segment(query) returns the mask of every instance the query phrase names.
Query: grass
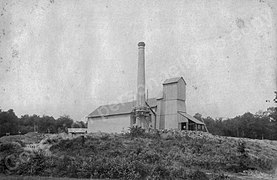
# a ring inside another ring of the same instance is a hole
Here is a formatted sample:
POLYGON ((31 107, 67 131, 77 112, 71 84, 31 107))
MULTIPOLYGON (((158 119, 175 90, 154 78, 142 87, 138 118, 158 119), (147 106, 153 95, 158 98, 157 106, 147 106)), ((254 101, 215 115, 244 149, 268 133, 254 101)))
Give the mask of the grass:
MULTIPOLYGON (((53 156, 45 156, 40 153, 33 154, 28 162, 21 163, 17 169, 8 172, 14 175, 35 176, 69 177, 74 178, 92 178, 141 179, 227 179, 226 175, 247 170, 254 170, 262 172, 272 172, 276 169, 277 155, 276 151, 277 147, 274 141, 263 141, 215 136, 207 133, 187 131, 155 131, 147 133, 140 129, 131 129, 130 133, 122 134, 104 134, 106 133, 90 134, 83 138, 67 139, 56 141, 44 141, 52 144, 51 151, 53 156)), ((7 172, 7 169, 1 172, 3 173, 7 172)))
POLYGON ((14 175, 10 175, 0 174, 0 179, 5 180, 68 180, 66 179, 75 180, 86 180, 88 179, 74 178, 63 178, 53 177, 49 177, 33 176, 24 176, 14 175))

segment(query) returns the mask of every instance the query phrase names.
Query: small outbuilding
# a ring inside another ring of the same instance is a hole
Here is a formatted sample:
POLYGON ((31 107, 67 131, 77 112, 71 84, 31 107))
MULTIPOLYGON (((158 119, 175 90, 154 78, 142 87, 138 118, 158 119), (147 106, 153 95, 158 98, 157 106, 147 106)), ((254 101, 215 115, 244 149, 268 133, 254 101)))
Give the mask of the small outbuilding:
POLYGON ((86 134, 88 130, 87 128, 68 128, 68 133, 73 134, 71 135, 82 134, 86 134))

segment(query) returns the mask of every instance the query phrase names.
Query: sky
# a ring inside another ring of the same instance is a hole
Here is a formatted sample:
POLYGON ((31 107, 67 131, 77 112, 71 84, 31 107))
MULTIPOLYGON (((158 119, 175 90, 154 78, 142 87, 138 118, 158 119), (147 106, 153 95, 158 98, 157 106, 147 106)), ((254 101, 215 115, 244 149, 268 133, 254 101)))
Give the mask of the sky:
POLYGON ((198 112, 204 116, 219 117, 232 117, 248 112, 254 113, 274 105, 273 100, 276 87, 276 49, 276 43, 277 3, 273 0, 269 1, 263 0, 172 0, 144 0, 140 1, 124 0, 113 1, 109 0, 12 0, 0 0, 0 109, 4 110, 13 109, 18 116, 26 114, 49 115, 56 118, 63 115, 68 115, 75 120, 84 120, 87 115, 100 105, 123 102, 134 100, 136 91, 138 42, 144 41, 146 45, 146 84, 148 91, 148 97, 158 97, 162 90, 162 83, 165 79, 182 75, 187 84, 187 112, 192 115, 198 112))

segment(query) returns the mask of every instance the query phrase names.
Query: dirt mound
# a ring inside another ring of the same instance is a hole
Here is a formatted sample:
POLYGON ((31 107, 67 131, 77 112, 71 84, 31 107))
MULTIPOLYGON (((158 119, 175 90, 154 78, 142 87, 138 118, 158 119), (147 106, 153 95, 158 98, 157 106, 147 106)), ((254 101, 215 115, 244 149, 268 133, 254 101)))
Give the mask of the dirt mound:
MULTIPOLYGON (((272 172, 276 169, 277 155, 277 142, 265 140, 266 141, 230 137, 214 136, 208 133, 191 131, 175 131, 171 130, 155 131, 148 133, 137 129, 128 133, 122 134, 93 133, 85 136, 74 137, 63 134, 64 135, 55 134, 46 136, 37 144, 43 151, 50 151, 48 156, 37 154, 31 158, 29 162, 20 165, 18 173, 22 173, 26 175, 40 175, 54 176, 63 177, 61 176, 84 178, 97 178, 142 179, 148 178, 153 179, 206 179, 212 177, 225 178, 225 174, 238 172, 242 172, 248 169, 248 173, 254 171, 267 173, 272 172), (30 172, 28 171, 35 163, 38 171, 30 172), (26 174, 27 171, 31 174, 26 174)), ((25 139, 37 137, 37 134, 28 134, 25 139)))

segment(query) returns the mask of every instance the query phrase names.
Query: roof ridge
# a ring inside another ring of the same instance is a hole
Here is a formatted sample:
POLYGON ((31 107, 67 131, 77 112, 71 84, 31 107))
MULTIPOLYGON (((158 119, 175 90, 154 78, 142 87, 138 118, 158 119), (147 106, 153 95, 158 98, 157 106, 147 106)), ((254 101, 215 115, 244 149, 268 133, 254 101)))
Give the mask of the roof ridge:
MULTIPOLYGON (((122 114, 131 113, 132 109, 134 106, 133 104, 136 100, 133 101, 117 103, 118 104, 112 104, 102 105, 98 107, 86 117, 96 117, 103 116, 103 114, 106 116, 118 114, 122 114), (105 113, 101 114, 102 110, 106 112, 105 113), (118 106, 120 107, 115 107, 118 106)), ((156 106, 157 104, 157 99, 155 98, 149 98, 147 101, 150 105, 152 107, 156 106)))
POLYGON ((163 82, 163 85, 167 84, 176 83, 181 79, 185 82, 186 85, 186 83, 183 77, 181 76, 177 76, 179 77, 174 77, 167 79, 163 82))
MULTIPOLYGON (((133 101, 122 102, 110 104, 100 105, 99 107, 103 106, 107 106, 120 104, 131 103, 135 102, 137 100, 131 100, 133 101)), ((152 98, 148 98, 148 100, 151 99, 157 99, 154 97, 152 98)), ((147 100, 146 99, 146 101, 147 101, 147 100)))

